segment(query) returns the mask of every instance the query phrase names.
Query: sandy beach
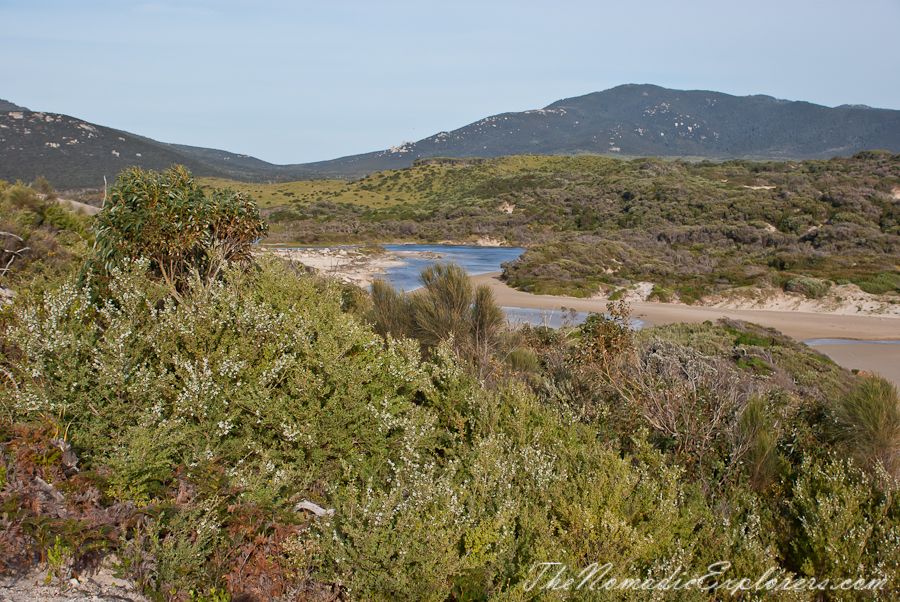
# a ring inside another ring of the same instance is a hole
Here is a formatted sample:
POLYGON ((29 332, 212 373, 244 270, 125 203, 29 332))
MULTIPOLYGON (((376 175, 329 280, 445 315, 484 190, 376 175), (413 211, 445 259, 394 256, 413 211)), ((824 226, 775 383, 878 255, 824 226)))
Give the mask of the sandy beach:
MULTIPOLYGON (((645 302, 632 302, 632 316, 649 325, 683 322, 694 323, 717 320, 724 317, 751 322, 776 329, 797 340, 828 338, 862 340, 900 340, 900 319, 896 316, 843 315, 785 310, 739 309, 645 302)), ((858 369, 880 374, 900 384, 900 345, 847 344, 843 345, 820 345, 815 348, 847 369, 858 369)), ((500 280, 500 272, 473 276, 475 283, 490 285, 497 300, 502 306, 549 310, 564 307, 584 312, 604 312, 608 301, 601 299, 585 299, 531 294, 512 289, 500 280)))

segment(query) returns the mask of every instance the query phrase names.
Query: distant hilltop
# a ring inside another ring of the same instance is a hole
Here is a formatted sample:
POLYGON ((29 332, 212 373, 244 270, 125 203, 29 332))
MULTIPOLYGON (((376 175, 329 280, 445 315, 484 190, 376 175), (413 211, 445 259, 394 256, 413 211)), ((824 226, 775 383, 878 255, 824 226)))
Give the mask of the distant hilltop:
POLYGON ((0 99, 0 112, 13 111, 26 111, 29 109, 24 108, 2 99, 0 99))
POLYGON ((317 178, 358 178, 374 172, 408 167, 418 160, 441 158, 456 159, 491 158, 509 155, 598 155, 624 158, 642 156, 715 160, 736 159, 773 160, 830 158, 875 149, 900 153, 900 111, 850 105, 831 108, 805 102, 782 100, 763 95, 739 97, 718 92, 673 90, 651 85, 631 84, 555 102, 541 109, 490 116, 466 126, 380 151, 307 164, 276 165, 233 152, 164 143, 57 114, 32 112, 0 100, 0 178, 30 180, 42 174, 56 187, 100 186, 104 175, 110 178, 133 164, 156 170, 180 162, 199 175, 224 177, 247 181, 280 181, 317 178))
POLYGON ((383 151, 305 165, 322 171, 335 173, 356 168, 363 172, 402 167, 420 159, 435 157, 495 157, 520 154, 684 157, 694 159, 745 159, 768 160, 832 158, 875 149, 900 152, 900 111, 853 105, 831 108, 805 102, 781 100, 762 95, 739 97, 717 92, 672 90, 651 85, 624 85, 608 90, 558 101, 542 109, 491 116, 454 131, 439 133, 422 140, 383 151))

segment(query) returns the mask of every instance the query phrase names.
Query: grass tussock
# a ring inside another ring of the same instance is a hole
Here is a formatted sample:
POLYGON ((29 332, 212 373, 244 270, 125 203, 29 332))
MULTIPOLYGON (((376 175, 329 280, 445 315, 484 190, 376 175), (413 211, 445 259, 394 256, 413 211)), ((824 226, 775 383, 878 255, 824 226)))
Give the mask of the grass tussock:
POLYGON ((490 358, 500 343, 500 332, 505 323, 505 314, 494 299, 492 291, 485 285, 474 286, 464 268, 454 263, 436 263, 422 270, 419 279, 422 287, 409 296, 394 289, 386 281, 379 279, 373 283, 371 318, 378 333, 399 338, 407 336, 417 339, 425 349, 432 349, 448 340, 458 355, 475 366, 482 377, 490 371, 490 358))
POLYGON ((873 469, 879 467, 894 479, 900 477, 900 398, 895 384, 883 377, 875 375, 866 377, 851 391, 837 402, 834 409, 835 418, 840 435, 847 443, 851 451, 865 465, 873 469))

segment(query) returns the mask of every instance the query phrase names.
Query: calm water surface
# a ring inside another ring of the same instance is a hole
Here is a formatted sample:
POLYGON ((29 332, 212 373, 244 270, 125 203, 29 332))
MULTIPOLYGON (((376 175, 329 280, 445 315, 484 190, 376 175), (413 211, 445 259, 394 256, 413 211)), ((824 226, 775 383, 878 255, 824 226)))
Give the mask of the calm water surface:
MULTIPOLYGON (((589 314, 585 312, 563 312, 559 310, 545 310, 516 307, 502 307, 507 315, 507 320, 513 324, 528 324, 534 327, 543 326, 554 328, 579 325, 585 322, 589 314)), ((640 329, 644 326, 644 322, 634 318, 629 318, 629 325, 636 330, 640 329)))
POLYGON ((516 259, 524 252, 525 248, 507 247, 490 247, 435 245, 382 245, 390 252, 431 252, 443 255, 440 259, 430 259, 402 257, 406 264, 389 269, 384 277, 391 282, 394 287, 408 292, 420 287, 418 276, 422 268, 436 263, 453 261, 465 268, 470 275, 475 275, 501 271, 500 265, 504 262, 516 259))
MULTIPOLYGON (((432 245, 383 245, 388 252, 431 252, 441 254, 442 258, 434 259, 400 257, 407 264, 389 269, 383 277, 391 282, 394 287, 408 292, 421 287, 417 277, 422 268, 436 263, 452 261, 464 267, 470 275, 475 275, 501 271, 501 264, 515 259, 521 255, 525 249, 512 247, 491 247, 432 245)), ((583 323, 588 316, 587 312, 577 312, 573 315, 556 310, 539 310, 515 307, 504 307, 509 322, 514 323, 558 328, 564 325, 577 325, 583 323)), ((631 319, 633 328, 639 328, 644 324, 639 320, 631 319)))

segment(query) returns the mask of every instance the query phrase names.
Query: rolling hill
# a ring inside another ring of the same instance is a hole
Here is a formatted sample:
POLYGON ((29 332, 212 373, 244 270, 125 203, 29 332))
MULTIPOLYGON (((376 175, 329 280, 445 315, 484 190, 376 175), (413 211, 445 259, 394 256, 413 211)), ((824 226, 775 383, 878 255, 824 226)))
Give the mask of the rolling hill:
POLYGON ((900 111, 877 109, 857 105, 830 108, 803 102, 780 100, 767 96, 737 97, 717 92, 672 90, 650 85, 628 85, 556 102, 543 109, 491 116, 457 130, 442 133, 392 149, 306 165, 322 172, 358 171, 362 173, 409 166, 416 159, 439 157, 495 157, 524 154, 683 157, 717 159, 809 159, 848 156, 863 150, 879 149, 900 152, 900 111))
POLYGON ((185 165, 199 176, 232 177, 230 173, 174 151, 155 141, 60 114, 39 112, 19 108, 0 113, 0 179, 30 181, 43 174, 55 188, 99 187, 103 185, 104 175, 112 183, 120 171, 134 165, 156 170, 166 169, 174 163, 185 165))
POLYGON ((626 85, 556 102, 542 109, 491 116, 461 128, 385 150, 306 164, 274 165, 249 156, 219 150, 163 143, 62 115, 34 112, 0 100, 0 178, 30 180, 42 174, 56 187, 100 186, 104 175, 112 177, 130 164, 160 170, 176 162, 188 166, 197 176, 222 177, 247 181, 284 181, 317 178, 358 178, 374 172, 409 167, 417 160, 439 157, 475 157, 492 158, 510 155, 594 155, 627 157, 644 156, 725 159, 809 159, 850 156, 859 151, 877 149, 900 152, 900 111, 852 105, 830 108, 805 102, 781 100, 766 96, 737 97, 717 92, 673 90, 650 85, 626 85))

